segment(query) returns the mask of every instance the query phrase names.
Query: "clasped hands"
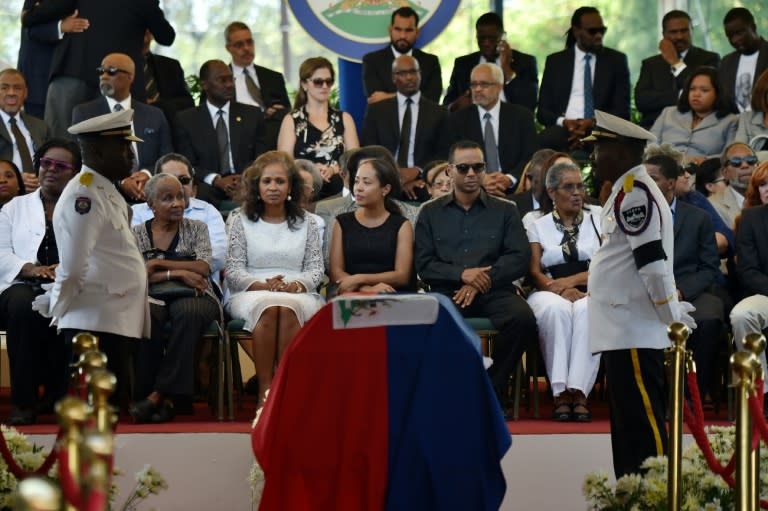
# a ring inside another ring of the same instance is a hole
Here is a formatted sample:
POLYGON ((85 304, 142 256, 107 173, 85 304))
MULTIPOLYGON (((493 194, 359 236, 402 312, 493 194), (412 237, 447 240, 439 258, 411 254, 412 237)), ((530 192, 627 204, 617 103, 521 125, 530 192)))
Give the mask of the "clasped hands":
POLYGON ((249 286, 248 290, 258 290, 274 292, 301 293, 305 291, 304 287, 299 281, 284 282, 284 275, 277 275, 267 279, 263 282, 254 282, 249 286))
POLYGON ((49 265, 36 265, 29 263, 21 269, 20 275, 22 278, 31 279, 40 279, 55 280, 55 270, 58 265, 57 264, 49 265))
POLYGON ((570 148, 574 149, 579 148, 583 145, 581 141, 582 138, 586 137, 589 132, 595 125, 595 119, 590 118, 588 119, 563 119, 563 126, 568 132, 568 141, 570 148))
POLYGON ((586 296, 586 293, 581 291, 573 285, 571 283, 568 277, 555 279, 547 283, 547 290, 556 294, 569 301, 574 302, 586 296))
POLYGON ((372 285, 366 284, 364 278, 360 275, 346 275, 336 281, 337 289, 337 294, 341 295, 341 294, 358 291, 362 292, 381 293, 393 293, 397 291, 390 285, 385 283, 379 283, 372 285))
POLYGON ((461 277, 462 287, 456 291, 452 298, 453 302, 461 308, 465 308, 471 305, 476 297, 480 293, 487 293, 492 288, 492 281, 489 272, 493 266, 485 266, 487 267, 467 268, 462 272, 461 277))

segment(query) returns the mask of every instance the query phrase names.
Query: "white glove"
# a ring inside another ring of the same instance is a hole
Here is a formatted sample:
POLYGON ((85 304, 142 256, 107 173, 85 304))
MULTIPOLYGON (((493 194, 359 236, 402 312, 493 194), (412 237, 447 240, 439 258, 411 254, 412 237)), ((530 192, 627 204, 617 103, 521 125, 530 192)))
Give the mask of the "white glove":
POLYGON ((697 326, 697 325, 694 319, 690 314, 697 309, 690 303, 683 301, 678 302, 679 321, 685 324, 689 329, 694 330, 697 326))
MULTIPOLYGON (((33 310, 38 312, 42 316, 47 318, 51 318, 50 309, 50 295, 49 291, 48 291, 37 296, 33 301, 31 306, 33 310)), ((45 288, 46 284, 42 286, 45 288)))

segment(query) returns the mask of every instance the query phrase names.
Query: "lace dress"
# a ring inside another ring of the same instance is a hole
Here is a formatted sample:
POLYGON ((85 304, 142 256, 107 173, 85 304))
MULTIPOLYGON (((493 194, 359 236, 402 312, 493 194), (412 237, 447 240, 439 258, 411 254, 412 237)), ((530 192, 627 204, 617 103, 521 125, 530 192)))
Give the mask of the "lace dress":
MULTIPOLYGON (((290 112, 294 122, 296 139, 294 150, 294 157, 298 159, 306 159, 316 163, 328 165, 336 164, 345 150, 344 143, 344 126, 342 116, 342 112, 329 108, 328 113, 328 127, 323 132, 311 123, 305 107, 290 112)), ((319 195, 320 199, 340 193, 343 187, 343 182, 339 174, 335 174, 328 182, 324 182, 319 195)))
POLYGON ((230 224, 228 256, 226 266, 226 281, 232 294, 227 306, 232 317, 245 320, 245 330, 252 331, 266 308, 274 306, 288 307, 294 312, 302 326, 325 302, 315 290, 321 281, 324 271, 320 236, 316 222, 308 215, 304 221, 299 221, 294 230, 289 229, 287 222, 276 224, 250 220, 240 212, 230 224), (309 292, 305 293, 293 293, 262 291, 245 291, 254 281, 263 281, 277 275, 284 275, 284 282, 300 281, 309 292))

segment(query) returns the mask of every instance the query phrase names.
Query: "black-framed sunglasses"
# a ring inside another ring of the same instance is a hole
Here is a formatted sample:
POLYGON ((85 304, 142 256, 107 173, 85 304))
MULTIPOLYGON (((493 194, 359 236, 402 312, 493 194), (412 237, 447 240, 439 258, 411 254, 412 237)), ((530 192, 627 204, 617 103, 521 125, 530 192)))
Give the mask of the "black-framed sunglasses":
POLYGON ((181 176, 177 178, 182 185, 187 185, 191 183, 192 183, 192 178, 188 176, 181 176))
POLYGON ((585 29, 590 35, 594 36, 598 34, 604 35, 607 31, 607 27, 603 26, 601 27, 596 27, 585 29))
POLYGON ((486 168, 486 162, 477 162, 475 163, 465 163, 453 164, 453 167, 461 174, 467 174, 471 168, 475 173, 485 172, 486 168))
POLYGON ((334 78, 325 78, 327 79, 319 78, 316 78, 308 80, 316 87, 321 87, 325 84, 329 88, 333 86, 334 82, 334 78))
POLYGON ((740 167, 743 161, 744 162, 751 166, 756 164, 758 160, 757 156, 751 155, 750 156, 740 157, 732 157, 727 160, 728 164, 735 167, 740 167))
POLYGON ((129 71, 125 70, 112 66, 106 67, 100 66, 96 68, 96 70, 99 76, 105 73, 110 76, 114 76, 118 73, 122 73, 130 75, 131 74, 129 71))
POLYGON ((74 166, 70 163, 50 158, 44 157, 39 158, 39 167, 47 169, 53 169, 58 172, 61 172, 67 170, 74 170, 74 166))

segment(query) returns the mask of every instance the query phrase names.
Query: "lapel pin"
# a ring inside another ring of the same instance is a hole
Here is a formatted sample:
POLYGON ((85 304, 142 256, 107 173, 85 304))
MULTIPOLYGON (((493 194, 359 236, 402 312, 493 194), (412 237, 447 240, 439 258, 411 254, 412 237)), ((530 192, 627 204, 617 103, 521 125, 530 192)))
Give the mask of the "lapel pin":
POLYGON ((241 117, 239 116, 236 117, 236 122, 241 122, 241 117))

